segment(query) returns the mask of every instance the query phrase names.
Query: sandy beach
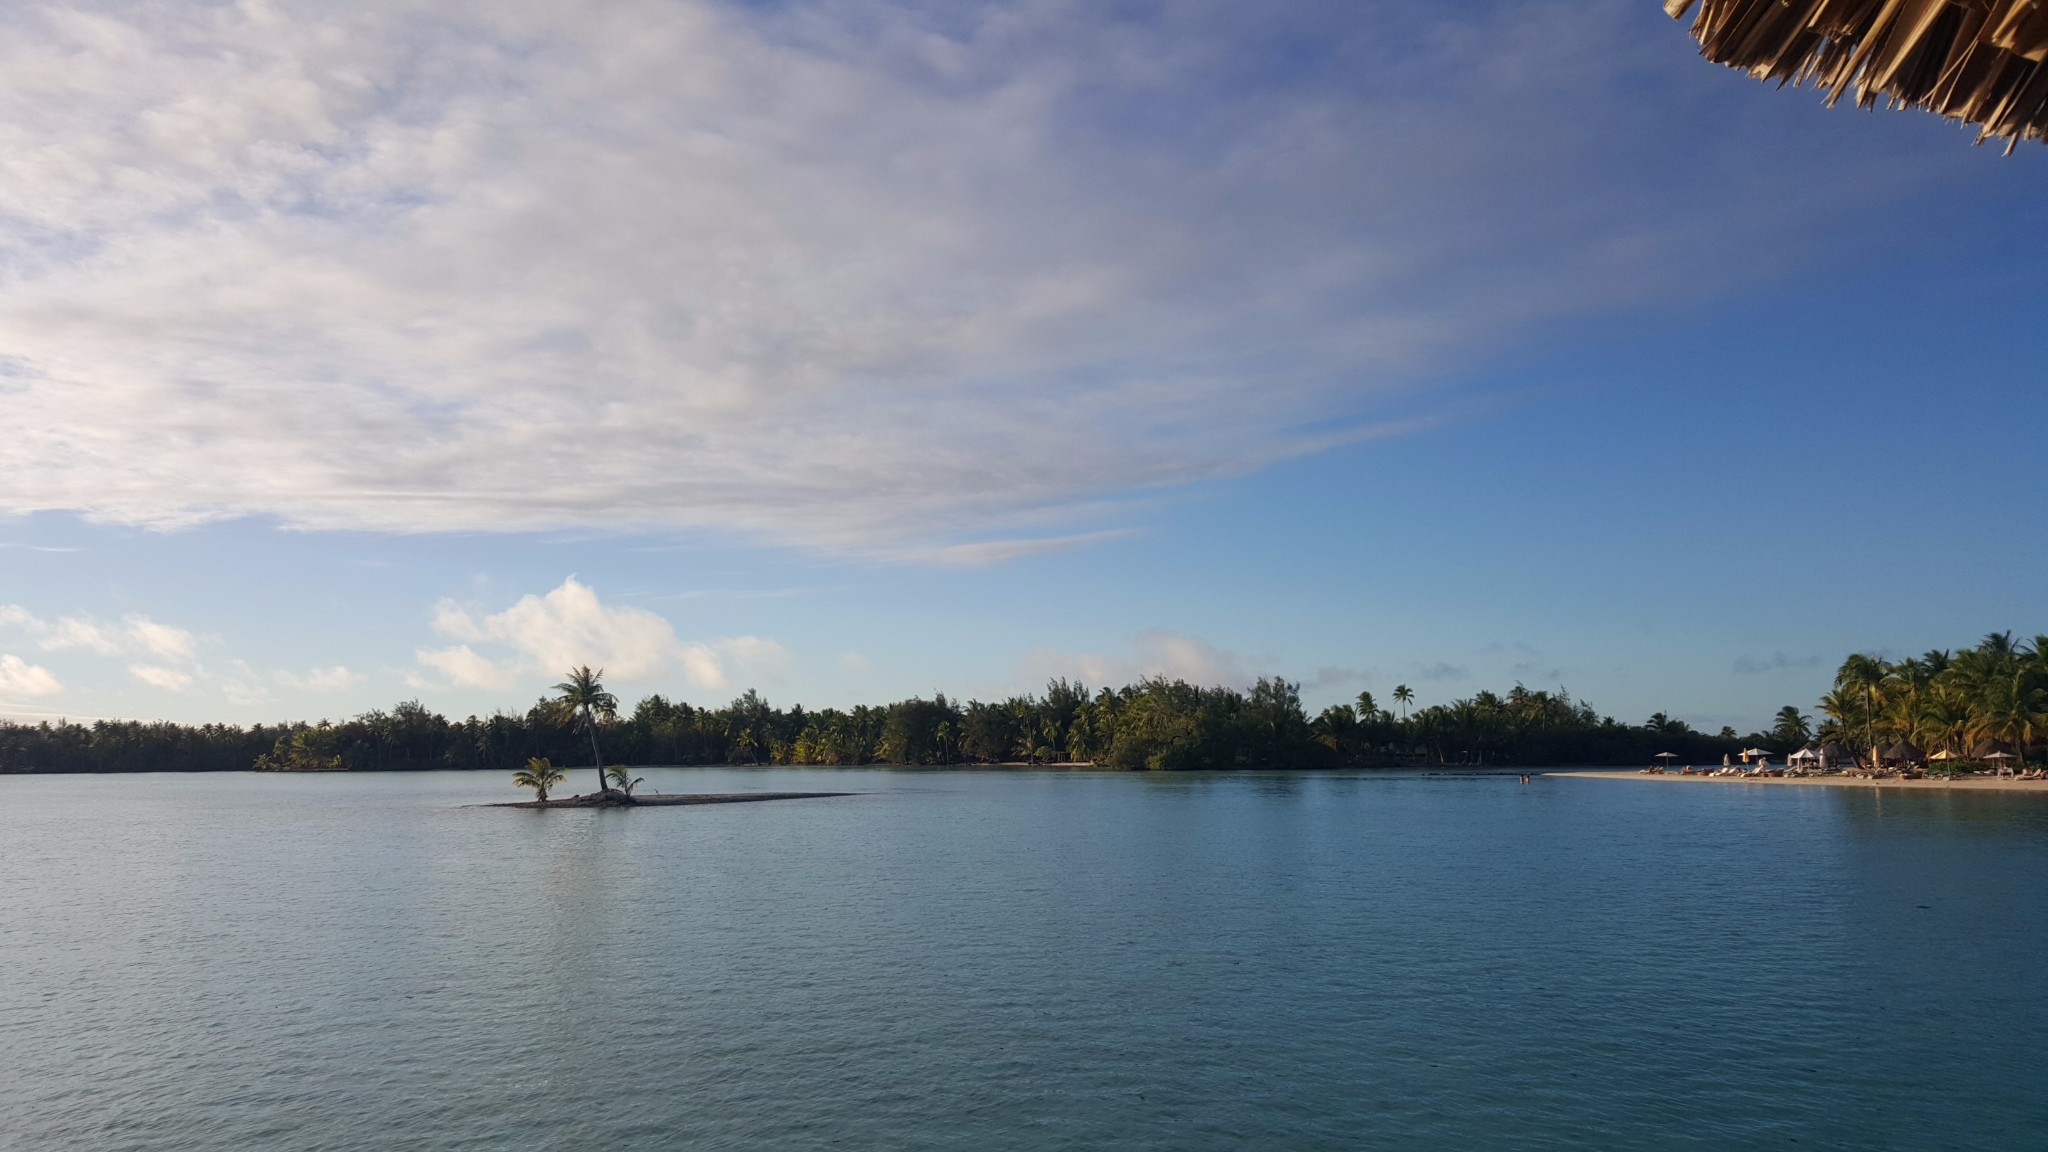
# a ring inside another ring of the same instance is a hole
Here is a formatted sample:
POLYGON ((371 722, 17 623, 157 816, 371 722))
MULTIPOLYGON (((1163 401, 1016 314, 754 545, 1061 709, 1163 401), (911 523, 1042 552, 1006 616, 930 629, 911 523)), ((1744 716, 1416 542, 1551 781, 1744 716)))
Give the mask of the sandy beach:
POLYGON ((1585 770, 1541 773, 1546 776, 1590 779, 1635 780, 1664 783, 1735 784, 1878 788, 1888 790, 1942 790, 1962 792, 1997 791, 2048 793, 2048 780, 2025 780, 1970 777, 1952 781, 1941 779, 1862 779, 1844 776, 1802 777, 1758 777, 1666 774, 1646 774, 1633 770, 1585 770))

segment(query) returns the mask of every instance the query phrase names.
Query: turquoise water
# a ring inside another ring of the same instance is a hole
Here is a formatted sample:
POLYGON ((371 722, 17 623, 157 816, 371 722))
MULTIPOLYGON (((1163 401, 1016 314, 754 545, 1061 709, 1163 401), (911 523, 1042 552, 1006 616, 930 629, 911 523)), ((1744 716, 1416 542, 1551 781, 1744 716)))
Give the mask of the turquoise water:
POLYGON ((636 1149, 2040 1148, 2047 1144, 2048 798, 1488 777, 696 770, 647 772, 660 790, 859 790, 857 798, 711 807, 545 813, 463 807, 513 795, 498 775, 0 777, 0 1052, 0 1146, 28 1149, 636 1149))

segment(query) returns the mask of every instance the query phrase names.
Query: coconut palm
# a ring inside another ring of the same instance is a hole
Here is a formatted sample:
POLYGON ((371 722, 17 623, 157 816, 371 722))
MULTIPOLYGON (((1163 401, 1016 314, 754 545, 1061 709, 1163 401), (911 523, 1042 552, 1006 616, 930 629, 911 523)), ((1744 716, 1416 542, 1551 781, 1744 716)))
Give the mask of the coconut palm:
POLYGON ((644 782, 644 778, 632 777, 627 767, 623 765, 614 765, 607 769, 605 774, 611 786, 623 793, 629 800, 635 787, 644 782))
POLYGON ((1792 750, 1802 746, 1811 738, 1811 718, 1800 713, 1796 706, 1786 705, 1777 712, 1771 735, 1792 750))
POLYGON ((1867 744, 1872 750, 1872 762, 1877 760, 1875 725, 1879 696, 1886 688, 1889 669, 1884 660, 1861 653, 1848 656, 1837 672, 1834 683, 1836 690, 1861 702, 1867 744))
POLYGON ((2002 741, 2011 744, 2024 767, 2027 746, 2048 726, 2048 715, 2044 715, 2044 700, 2048 700, 2048 692, 2027 683, 2023 675, 2014 675, 1992 682, 1973 710, 1969 732, 1971 739, 1982 741, 2002 741))
POLYGON ((616 718, 618 706, 617 697, 605 690, 601 682, 602 670, 593 671, 586 665, 570 671, 566 680, 553 686, 557 694, 553 703, 559 713, 582 724, 588 731, 593 753, 593 767, 599 774, 600 793, 609 791, 597 737, 599 719, 607 721, 616 718))
POLYGON ((1395 687, 1392 693, 1393 699, 1401 705, 1403 710, 1403 719, 1406 720, 1409 706, 1415 698, 1415 694, 1410 687, 1404 684, 1400 684, 1395 687))
POLYGON ((518 787, 534 789, 539 804, 545 805, 548 801, 550 790, 561 783, 566 777, 566 772, 554 766, 547 758, 529 758, 526 768, 513 772, 513 783, 518 787))

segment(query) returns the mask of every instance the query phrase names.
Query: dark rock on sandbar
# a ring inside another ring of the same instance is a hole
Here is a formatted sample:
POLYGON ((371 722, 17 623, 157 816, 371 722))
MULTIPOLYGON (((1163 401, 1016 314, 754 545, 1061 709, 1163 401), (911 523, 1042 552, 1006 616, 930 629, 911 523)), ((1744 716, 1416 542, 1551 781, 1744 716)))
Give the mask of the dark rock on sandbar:
POLYGON ((760 792, 717 794, 649 794, 626 797, 618 791, 550 800, 544 805, 537 801, 495 803, 482 806, 493 807, 531 809, 676 806, 840 797, 857 794, 838 792, 760 792))

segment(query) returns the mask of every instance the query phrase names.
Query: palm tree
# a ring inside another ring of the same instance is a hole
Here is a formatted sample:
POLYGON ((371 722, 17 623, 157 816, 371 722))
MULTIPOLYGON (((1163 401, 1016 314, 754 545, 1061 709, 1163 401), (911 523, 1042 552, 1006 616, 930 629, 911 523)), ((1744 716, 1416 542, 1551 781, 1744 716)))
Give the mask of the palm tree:
POLYGON ((567 680, 554 686, 557 695, 553 702, 559 713, 583 724, 588 731, 593 750, 593 767, 599 774, 600 793, 610 792, 597 740, 597 726, 600 719, 608 721, 616 717, 618 705, 617 697, 605 690, 601 682, 602 670, 593 671, 586 665, 570 671, 567 680))
POLYGON ((1403 683, 1395 687, 1392 694, 1394 700, 1401 704, 1403 711, 1403 720, 1407 720, 1408 708, 1415 696, 1411 688, 1403 683))
POLYGON ((1979 703, 1971 722, 1971 737, 1981 740, 2002 740, 2012 745, 2023 768, 2027 747, 2048 723, 2048 716, 2043 716, 2044 690, 2027 684, 2023 676, 2015 675, 1993 682, 1979 703))
POLYGON ((1872 763, 1878 760, 1874 726, 1878 705, 1878 695, 1885 687, 1889 669, 1883 660, 1861 653, 1849 656, 1841 666, 1835 678, 1835 686, 1838 691, 1862 698, 1867 744, 1872 748, 1872 763))
POLYGON ((566 777, 566 772, 552 765, 551 761, 545 758, 529 758, 526 768, 513 772, 514 786, 534 789, 539 803, 543 805, 548 804, 550 790, 561 783, 566 777))
POLYGON ((606 770, 606 776, 610 783, 630 799, 634 788, 644 782, 644 778, 632 777, 625 765, 614 765, 606 770))
POLYGON ((1810 717, 1801 714, 1796 706, 1788 705, 1781 708, 1776 715, 1771 734, 1780 741, 1795 749, 1805 744, 1811 737, 1810 717))

